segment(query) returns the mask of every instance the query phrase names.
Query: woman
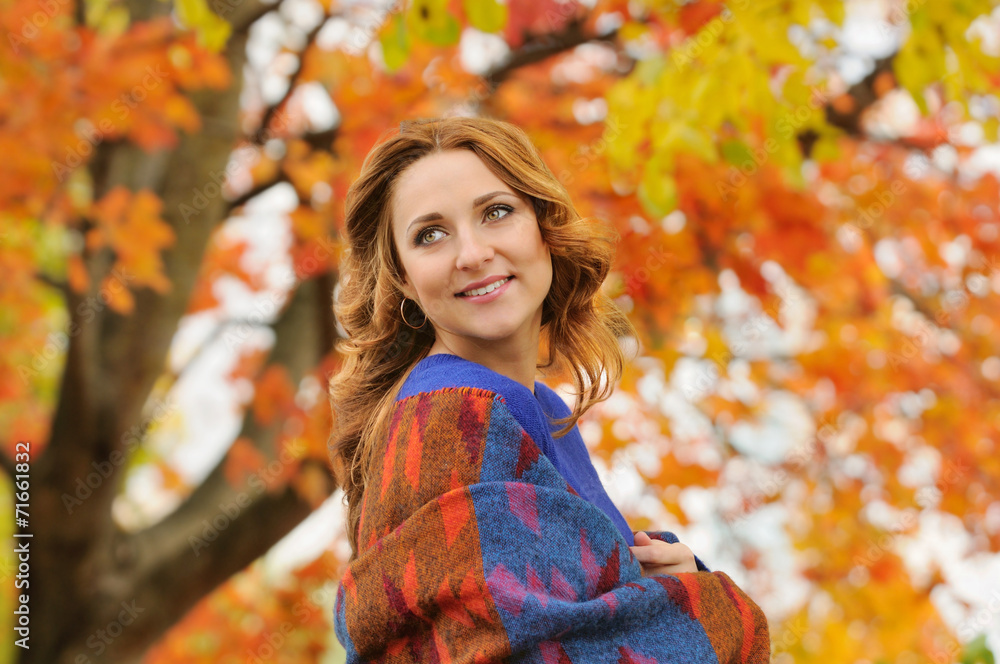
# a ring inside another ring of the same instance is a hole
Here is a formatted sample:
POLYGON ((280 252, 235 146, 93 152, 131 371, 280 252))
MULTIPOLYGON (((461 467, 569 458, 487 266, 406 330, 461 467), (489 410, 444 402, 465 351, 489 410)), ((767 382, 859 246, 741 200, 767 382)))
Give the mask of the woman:
POLYGON ((634 332, 625 315, 599 290, 614 257, 613 234, 579 217, 565 191, 522 131, 505 123, 474 117, 407 123, 371 151, 347 197, 345 275, 336 308, 347 337, 340 347, 346 361, 330 385, 335 424, 331 455, 348 503, 348 533, 353 555, 338 589, 334 625, 350 661, 463 662, 765 662, 769 657, 767 623, 759 608, 721 572, 711 573, 670 533, 633 533, 603 490, 575 423, 592 404, 606 399, 623 371, 624 358, 617 339, 634 332), (579 392, 572 412, 550 388, 535 380, 537 369, 568 366, 579 392))

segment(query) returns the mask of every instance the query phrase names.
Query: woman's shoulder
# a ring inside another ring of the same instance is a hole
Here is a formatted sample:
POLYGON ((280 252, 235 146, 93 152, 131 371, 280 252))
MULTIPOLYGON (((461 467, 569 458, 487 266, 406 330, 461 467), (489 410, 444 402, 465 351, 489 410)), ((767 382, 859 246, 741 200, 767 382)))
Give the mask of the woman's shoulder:
POLYGON ((520 420, 529 415, 536 414, 539 409, 550 417, 561 418, 569 416, 572 410, 557 392, 544 383, 537 381, 533 392, 521 384, 480 364, 455 355, 442 353, 428 356, 419 361, 405 381, 396 398, 398 402, 422 393, 434 393, 443 390, 459 388, 484 390, 500 397, 502 401, 514 410, 520 420))
POLYGON ((560 401, 559 397, 542 383, 536 382, 534 393, 524 385, 475 362, 451 354, 435 354, 422 359, 413 369, 401 388, 396 400, 397 404, 418 395, 439 395, 456 389, 480 391, 483 396, 489 396, 502 402, 505 409, 545 452, 548 448, 545 417, 546 410, 551 414, 549 402, 553 399, 560 401))
POLYGON ((400 390, 396 400, 400 401, 421 393, 430 393, 450 388, 474 388, 489 391, 499 395, 506 401, 517 400, 532 393, 524 386, 482 365, 455 355, 441 353, 428 356, 419 361, 410 373, 400 390))
POLYGON ((545 412, 552 417, 561 418, 569 416, 572 411, 560 394, 546 384, 536 381, 535 396, 545 412))

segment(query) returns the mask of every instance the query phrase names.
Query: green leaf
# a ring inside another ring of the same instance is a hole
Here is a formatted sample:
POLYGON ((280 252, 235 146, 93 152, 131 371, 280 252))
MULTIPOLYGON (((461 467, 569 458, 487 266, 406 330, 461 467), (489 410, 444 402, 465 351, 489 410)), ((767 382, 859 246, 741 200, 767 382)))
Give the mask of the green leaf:
POLYGON ((393 17, 389 29, 382 32, 379 39, 382 48, 383 58, 387 69, 392 72, 400 68, 405 62, 410 50, 410 42, 408 33, 406 29, 402 15, 397 13, 393 17))
POLYGON ((111 0, 91 0, 85 4, 85 19, 87 26, 95 29, 103 38, 114 38, 124 33, 128 28, 130 21, 129 9, 122 5, 112 5, 111 0))
POLYGON ((731 140, 722 144, 721 149, 722 155, 726 162, 737 166, 749 161, 753 161, 753 155, 749 147, 743 142, 736 140, 731 140))
POLYGON ((711 138, 703 131, 686 124, 675 123, 670 129, 665 140, 665 146, 678 152, 684 151, 695 155, 707 163, 712 163, 718 160, 718 152, 711 138))
POLYGON ((415 0, 406 13, 407 26, 417 38, 437 46, 448 46, 458 42, 460 35, 460 26, 456 18, 449 13, 447 6, 448 0, 415 0))
POLYGON ((210 10, 207 0, 177 0, 175 7, 178 19, 186 27, 192 29, 196 32, 199 44, 214 52, 219 52, 225 45, 231 33, 231 27, 229 23, 210 10))
POLYGON ((995 664, 995 658, 986 643, 986 635, 982 633, 973 640, 967 643, 962 654, 961 664, 995 664))
POLYGON ((507 23, 507 6, 494 0, 464 0, 464 7, 469 23, 475 28, 483 32, 494 33, 501 31, 507 23))
POLYGON ((841 158, 841 152, 839 144, 839 137, 835 134, 832 133, 820 136, 813 145, 811 157, 816 161, 826 163, 835 161, 841 158))
POLYGON ((661 218, 676 209, 678 197, 676 180, 666 167, 664 160, 655 158, 648 164, 637 192, 640 202, 647 211, 656 218, 661 218))

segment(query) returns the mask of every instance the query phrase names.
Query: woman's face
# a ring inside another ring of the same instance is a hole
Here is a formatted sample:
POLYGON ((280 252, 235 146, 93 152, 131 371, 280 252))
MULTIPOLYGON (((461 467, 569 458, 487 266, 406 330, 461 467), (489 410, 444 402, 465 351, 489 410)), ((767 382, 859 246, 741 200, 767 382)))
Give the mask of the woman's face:
MULTIPOLYGON (((543 303, 552 282, 552 265, 549 250, 542 239, 533 206, 495 176, 473 152, 466 150, 449 150, 425 156, 406 169, 397 179, 391 203, 393 236, 403 268, 404 294, 417 302, 436 331, 436 340, 431 352, 448 352, 469 358, 485 352, 505 353, 528 352, 533 359, 537 353, 543 303)), ((412 323, 420 319, 418 314, 410 313, 412 323)))

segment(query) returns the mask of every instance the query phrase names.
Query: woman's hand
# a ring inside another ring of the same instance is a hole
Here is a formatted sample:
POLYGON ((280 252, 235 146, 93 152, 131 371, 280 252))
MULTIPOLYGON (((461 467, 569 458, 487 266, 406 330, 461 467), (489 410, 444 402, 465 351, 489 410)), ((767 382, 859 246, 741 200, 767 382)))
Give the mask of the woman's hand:
POLYGON ((655 575, 674 574, 682 572, 698 572, 694 555, 687 546, 681 543, 669 543, 658 540, 653 540, 644 532, 637 532, 634 537, 636 546, 630 547, 632 554, 640 561, 644 577, 655 575))

